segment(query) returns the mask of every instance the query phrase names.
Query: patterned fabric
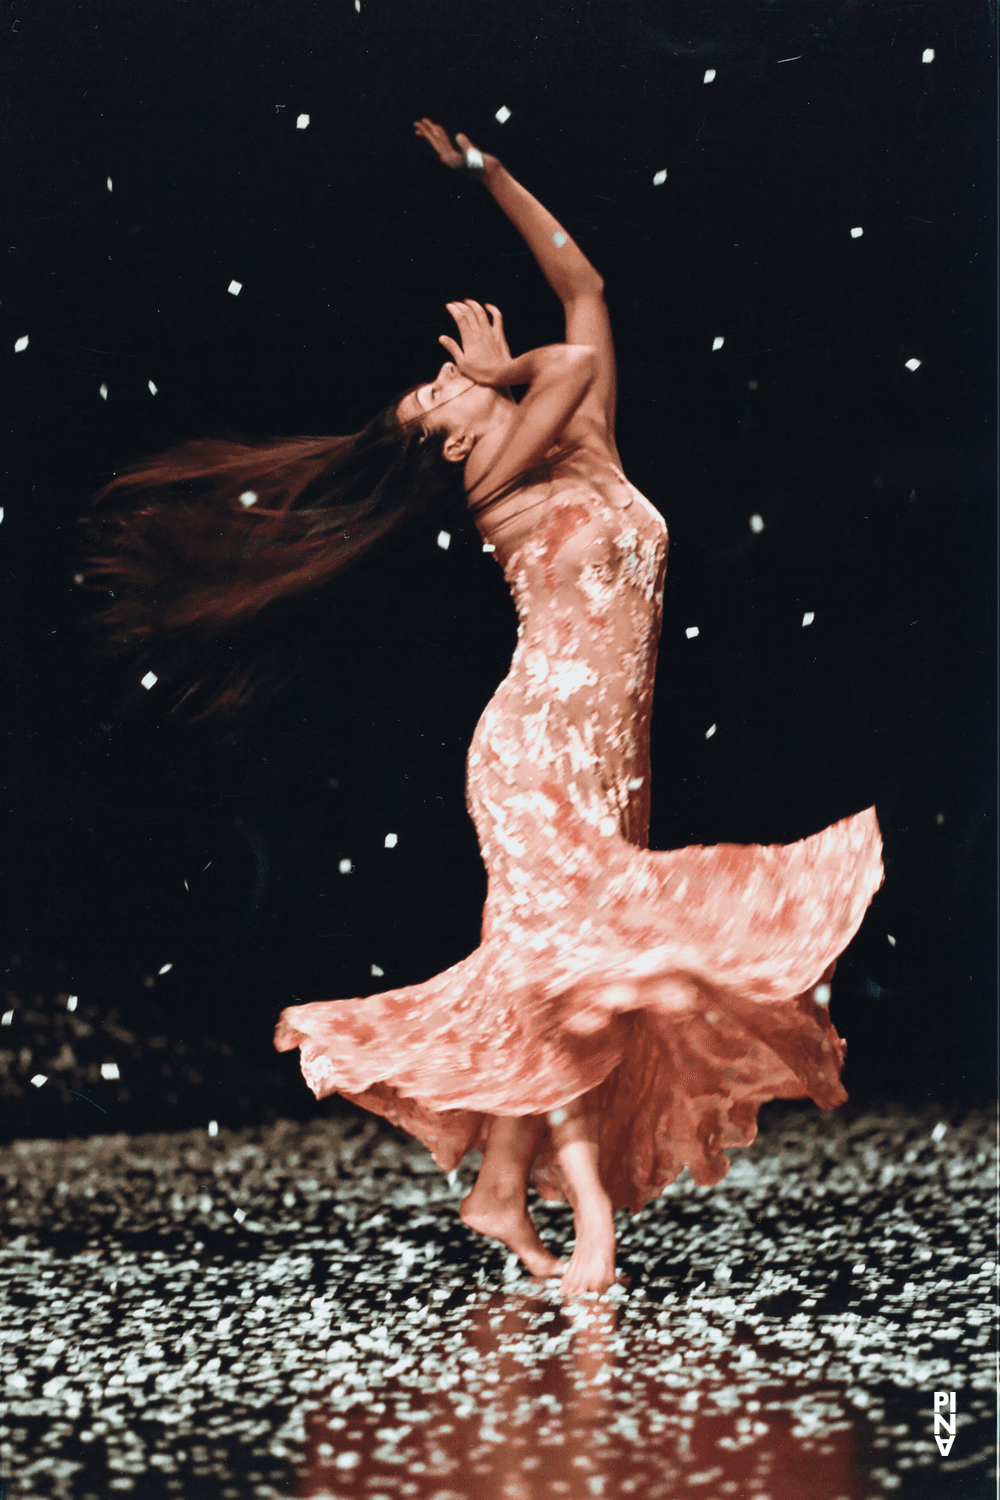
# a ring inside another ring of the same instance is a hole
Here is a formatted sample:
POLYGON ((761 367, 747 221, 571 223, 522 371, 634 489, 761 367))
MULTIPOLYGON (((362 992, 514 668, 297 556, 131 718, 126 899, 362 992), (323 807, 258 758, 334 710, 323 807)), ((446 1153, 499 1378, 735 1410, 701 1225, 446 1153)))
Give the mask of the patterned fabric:
MULTIPOLYGON (((484 1148, 494 1115, 542 1114, 585 1094, 599 1116, 602 1177, 615 1206, 639 1210, 686 1166, 698 1184, 718 1182, 730 1168, 725 1148, 752 1142, 760 1102, 807 1096, 828 1110, 847 1099, 839 1078, 846 1049, 812 990, 829 977, 882 881, 881 840, 873 807, 790 846, 721 845, 649 852, 650 774, 649 733, 668 544, 663 518, 614 466, 582 450, 544 485, 520 492, 517 512, 489 532, 516 604, 520 628, 510 670, 480 718, 467 757, 467 801, 489 878, 480 945, 472 954, 430 980, 364 998, 314 1002, 284 1009, 274 1037, 278 1050, 300 1049, 303 1076, 318 1099, 336 1091, 415 1135, 449 1171, 473 1148, 484 1148)), ((531 1185, 545 1198, 565 1199, 565 1183, 547 1130, 531 1172, 531 1185)))

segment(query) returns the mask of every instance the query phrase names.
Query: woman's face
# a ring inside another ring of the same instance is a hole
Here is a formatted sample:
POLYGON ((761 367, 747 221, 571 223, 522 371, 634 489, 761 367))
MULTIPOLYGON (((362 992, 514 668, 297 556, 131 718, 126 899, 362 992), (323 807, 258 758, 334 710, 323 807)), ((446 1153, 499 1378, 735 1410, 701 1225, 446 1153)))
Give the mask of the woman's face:
POLYGON ((490 387, 480 385, 460 373, 454 363, 449 361, 443 364, 435 378, 404 397, 397 408, 397 417, 402 421, 418 421, 427 433, 444 430, 450 436, 444 451, 445 457, 455 460, 466 457, 470 437, 479 437, 495 420, 498 406, 513 399, 490 387))

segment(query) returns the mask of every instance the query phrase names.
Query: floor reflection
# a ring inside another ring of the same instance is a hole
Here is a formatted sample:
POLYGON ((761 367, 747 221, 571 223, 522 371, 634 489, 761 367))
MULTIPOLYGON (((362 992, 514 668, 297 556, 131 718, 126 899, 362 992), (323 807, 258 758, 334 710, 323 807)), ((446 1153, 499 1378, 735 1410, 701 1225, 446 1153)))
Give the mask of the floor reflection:
POLYGON ((673 1314, 640 1299, 616 1305, 587 1298, 567 1305, 544 1293, 495 1293, 470 1306, 463 1296, 450 1329, 447 1314, 414 1312, 412 1364, 379 1383, 375 1400, 365 1391, 353 1406, 340 1400, 306 1420, 306 1453, 298 1494, 311 1500, 408 1496, 415 1500, 459 1500, 490 1495, 506 1500, 627 1495, 659 1500, 678 1495, 753 1497, 758 1500, 861 1500, 869 1465, 858 1455, 859 1413, 845 1409, 837 1389, 763 1383, 748 1376, 756 1356, 745 1339, 718 1346, 706 1371, 704 1346, 672 1329, 673 1314))

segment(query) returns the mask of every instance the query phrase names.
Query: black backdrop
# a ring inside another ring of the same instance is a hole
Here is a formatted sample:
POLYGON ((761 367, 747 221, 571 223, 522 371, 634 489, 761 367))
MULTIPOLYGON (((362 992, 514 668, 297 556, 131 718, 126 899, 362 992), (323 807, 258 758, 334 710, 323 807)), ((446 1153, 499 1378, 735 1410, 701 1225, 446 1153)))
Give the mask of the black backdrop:
POLYGON ((5 511, 0 533, 5 660, 2 935, 9 1030, 0 1034, 7 1135, 240 1121, 316 1110, 296 1063, 269 1050, 276 1013, 292 1001, 358 995, 428 978, 476 945, 486 881, 463 796, 465 747, 514 649, 516 617, 499 569, 468 524, 443 551, 433 531, 365 565, 344 588, 273 622, 302 677, 227 744, 173 719, 130 669, 91 661, 82 645, 73 525, 94 489, 127 460, 196 435, 352 432, 399 389, 437 369, 447 300, 469 296, 500 305, 513 352, 562 338, 561 309, 522 242, 483 189, 444 170, 411 125, 425 114, 492 151, 562 220, 604 276, 620 362, 618 442, 628 476, 665 514, 672 540, 654 710, 652 845, 793 840, 875 802, 885 837, 887 881, 836 974, 832 1017, 850 1046, 845 1082, 854 1097, 974 1099, 995 1088, 994 896, 996 36, 987 5, 645 3, 355 0, 133 5, 32 1, 2 36, 8 220, 2 309, 5 511))

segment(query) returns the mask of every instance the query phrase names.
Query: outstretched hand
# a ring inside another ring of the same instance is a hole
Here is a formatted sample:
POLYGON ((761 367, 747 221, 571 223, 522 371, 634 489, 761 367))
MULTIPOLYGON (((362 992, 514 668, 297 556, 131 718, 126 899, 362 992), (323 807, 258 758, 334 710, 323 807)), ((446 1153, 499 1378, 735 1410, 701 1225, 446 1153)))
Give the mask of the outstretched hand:
MULTIPOLYGON (((425 117, 414 123, 416 134, 428 141, 444 165, 454 169, 464 166, 465 152, 469 149, 476 149, 468 137, 461 132, 456 133, 457 149, 452 143, 446 131, 438 125, 425 117)), ((483 171, 486 176, 500 164, 497 158, 487 153, 480 153, 483 159, 483 171)))
POLYGON ((507 383, 505 372, 512 359, 503 330, 502 313, 492 304, 482 305, 468 298, 461 302, 445 304, 459 328, 462 341, 461 345, 447 335, 440 335, 439 340, 448 350, 461 374, 481 385, 503 388, 507 383))

